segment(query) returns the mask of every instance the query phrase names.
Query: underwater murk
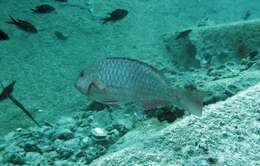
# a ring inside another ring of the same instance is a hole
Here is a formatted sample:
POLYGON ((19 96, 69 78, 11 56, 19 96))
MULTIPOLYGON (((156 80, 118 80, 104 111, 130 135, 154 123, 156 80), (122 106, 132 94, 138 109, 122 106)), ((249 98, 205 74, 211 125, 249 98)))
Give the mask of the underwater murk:
POLYGON ((0 0, 0 126, 0 166, 24 165, 33 166, 79 166, 83 165, 102 166, 171 166, 209 165, 252 166, 260 165, 260 1, 256 0, 166 0, 162 1, 152 0, 113 1, 95 0, 43 0, 13 1, 0 0))

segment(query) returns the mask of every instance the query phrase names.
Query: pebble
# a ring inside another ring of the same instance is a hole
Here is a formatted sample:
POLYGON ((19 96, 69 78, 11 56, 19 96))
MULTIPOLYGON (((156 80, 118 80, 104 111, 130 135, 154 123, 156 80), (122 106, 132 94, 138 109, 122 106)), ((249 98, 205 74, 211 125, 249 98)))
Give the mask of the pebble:
POLYGON ((64 146, 69 148, 74 151, 75 150, 80 149, 79 145, 80 147, 80 138, 74 138, 69 140, 68 140, 64 142, 63 141, 64 146))
POLYGON ((8 163, 10 163, 16 165, 24 165, 25 164, 25 160, 22 156, 22 155, 15 153, 17 154, 9 154, 4 156, 4 161, 8 163))
POLYGON ((86 137, 82 139, 82 141, 83 145, 87 146, 92 144, 92 139, 90 137, 86 137))
POLYGON ((5 149, 6 145, 7 144, 0 144, 0 151, 3 151, 5 149))
POLYGON ((107 140, 108 136, 107 131, 104 129, 97 127, 95 129, 94 127, 91 131, 93 138, 97 141, 102 141, 107 140))
POLYGON ((74 134, 68 129, 61 129, 57 131, 56 136, 58 139, 64 140, 68 140, 73 138, 74 136, 74 134))
POLYGON ((66 160, 65 160, 58 160, 54 162, 54 166, 69 166, 76 165, 71 162, 66 160))
POLYGON ((24 145, 24 151, 29 152, 37 152, 41 153, 41 149, 35 144, 28 143, 24 145))
POLYGON ((63 117, 63 118, 59 120, 57 124, 59 125, 57 126, 62 126, 62 128, 66 128, 70 129, 74 127, 75 125, 76 127, 76 122, 73 118, 69 117, 63 117))
POLYGON ((73 155, 73 151, 69 149, 63 148, 65 149, 58 149, 57 153, 59 154, 59 158, 62 159, 67 159, 71 156, 73 155))
POLYGON ((29 152, 27 153, 26 154, 25 159, 26 161, 30 161, 34 162, 35 166, 36 165, 44 164, 42 162, 43 158, 39 153, 35 152, 29 152))
POLYGON ((1 145, 0 148, 4 154, 0 156, 0 163, 12 165, 79 165, 80 162, 84 165, 92 162, 95 159, 104 154, 111 143, 117 141, 122 135, 124 133, 125 127, 118 125, 110 125, 108 129, 108 123, 101 122, 102 118, 105 115, 109 120, 109 113, 103 113, 95 117, 90 114, 84 118, 83 114, 77 118, 66 117, 51 126, 45 126, 38 128, 33 127, 26 129, 18 129, 19 132, 15 131, 8 134, 5 138, 6 143, 1 145), (79 122, 83 122, 85 125, 81 127, 79 122), (19 142, 19 147, 16 143, 19 142))
POLYGON ((20 128, 17 128, 16 131, 18 132, 20 132, 24 129, 20 128))

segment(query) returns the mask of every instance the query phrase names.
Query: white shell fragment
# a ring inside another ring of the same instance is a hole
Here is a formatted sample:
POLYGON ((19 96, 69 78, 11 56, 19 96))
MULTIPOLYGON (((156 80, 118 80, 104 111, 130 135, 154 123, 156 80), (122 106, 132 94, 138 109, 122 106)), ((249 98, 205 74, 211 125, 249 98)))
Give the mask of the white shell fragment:
POLYGON ((94 127, 91 131, 93 138, 97 141, 101 141, 106 140, 108 136, 107 131, 101 128, 97 127, 95 129, 94 127))

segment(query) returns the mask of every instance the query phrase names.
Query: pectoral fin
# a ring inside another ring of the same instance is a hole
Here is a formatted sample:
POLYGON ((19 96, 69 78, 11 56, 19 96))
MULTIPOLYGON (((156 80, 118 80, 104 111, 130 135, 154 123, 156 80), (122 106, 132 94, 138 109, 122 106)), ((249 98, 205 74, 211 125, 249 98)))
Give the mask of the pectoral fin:
POLYGON ((106 89, 106 87, 102 82, 98 81, 94 80, 96 81, 92 81, 89 85, 88 90, 88 94, 92 93, 90 92, 94 90, 97 91, 105 91, 106 89))

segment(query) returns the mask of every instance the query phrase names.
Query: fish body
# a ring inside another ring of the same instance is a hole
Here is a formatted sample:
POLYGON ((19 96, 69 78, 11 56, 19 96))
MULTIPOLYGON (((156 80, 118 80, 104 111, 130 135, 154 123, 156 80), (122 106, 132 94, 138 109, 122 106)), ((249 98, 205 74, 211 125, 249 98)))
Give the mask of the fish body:
POLYGON ((0 40, 8 40, 9 38, 9 37, 4 31, 0 30, 0 40))
POLYGON ((55 30, 54 34, 57 38, 58 39, 62 41, 66 41, 68 37, 63 34, 62 32, 56 31, 55 30))
POLYGON ((15 86, 16 81, 11 82, 9 85, 8 85, 5 87, 4 88, 2 84, 3 90, 0 94, 0 101, 2 101, 8 98, 18 107, 33 121, 36 125, 40 127, 40 124, 36 121, 28 110, 13 96, 12 93, 14 89, 14 84, 15 86))
POLYGON ((148 64, 135 59, 119 57, 111 57, 96 62, 81 71, 77 80, 75 86, 80 92, 88 96, 92 99, 107 104, 113 104, 133 102, 141 106, 146 109, 154 109, 160 107, 167 106, 171 104, 182 107, 197 115, 201 115, 202 107, 202 102, 199 97, 186 90, 182 90, 178 88, 172 88, 167 80, 161 72, 152 66, 148 64))
POLYGON ((108 14, 110 15, 100 20, 104 21, 103 22, 103 24, 106 24, 108 22, 114 22, 122 19, 127 16, 128 12, 127 10, 123 9, 117 9, 115 10, 108 14))
POLYGON ((30 22, 23 20, 17 19, 17 20, 10 16, 11 20, 11 21, 7 23, 12 24, 13 24, 20 29, 27 32, 33 33, 37 33, 38 31, 35 26, 30 23, 30 22))
POLYGON ((8 98, 11 94, 13 92, 14 86, 16 82, 17 81, 13 81, 13 82, 8 85, 9 86, 4 87, 4 88, 0 95, 0 101, 2 101, 8 98))
POLYGON ((45 13, 49 13, 55 10, 55 8, 47 4, 43 4, 43 5, 36 6, 34 9, 30 9, 34 12, 37 13, 43 13, 41 14, 45 13))

